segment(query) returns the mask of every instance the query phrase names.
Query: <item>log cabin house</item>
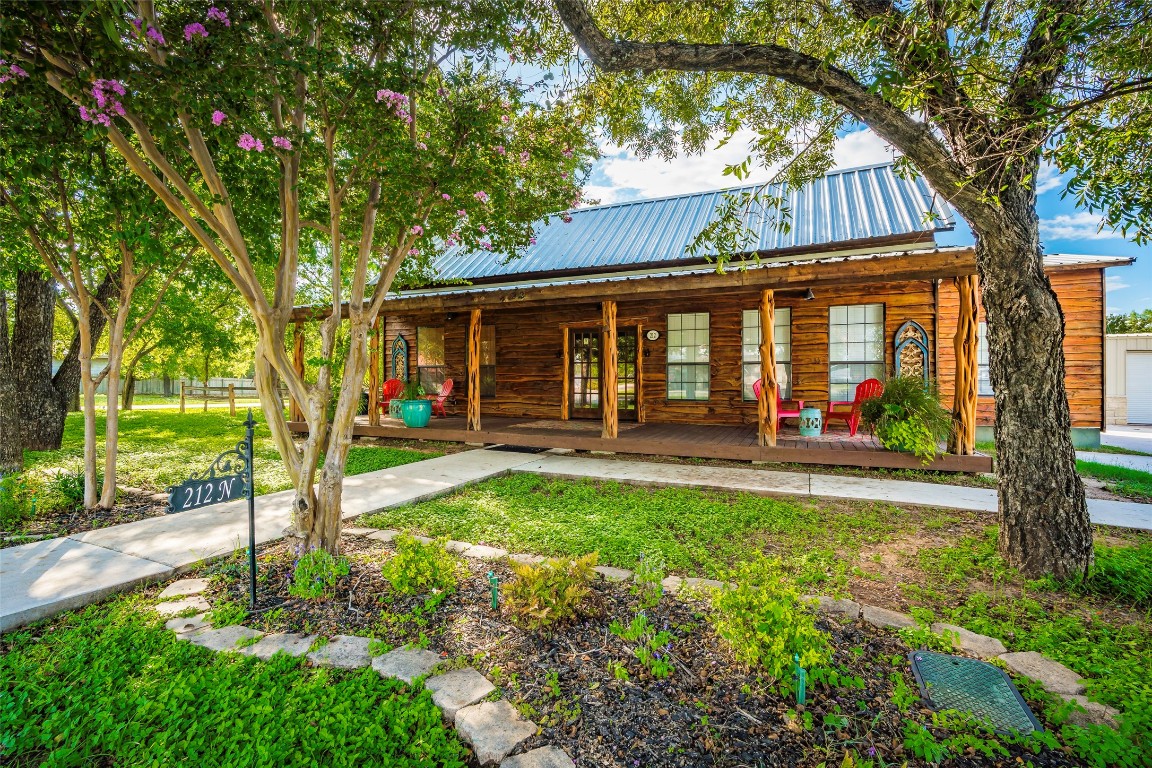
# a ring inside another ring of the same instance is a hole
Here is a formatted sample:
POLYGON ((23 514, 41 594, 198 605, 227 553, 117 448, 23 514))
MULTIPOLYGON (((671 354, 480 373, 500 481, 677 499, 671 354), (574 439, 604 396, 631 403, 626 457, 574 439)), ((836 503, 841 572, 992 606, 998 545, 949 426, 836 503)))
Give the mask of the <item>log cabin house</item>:
MULTIPOLYGON (((777 431, 775 387, 788 409, 799 399, 826 412, 828 401, 851 401, 860 381, 899 374, 934 378, 953 413, 955 437, 931 469, 973 472, 991 470, 991 459, 973 450, 976 439, 990 439, 994 408, 972 247, 938 247, 935 236, 954 227, 953 213, 920 178, 902 179, 889 164, 833 172, 785 195, 786 220, 754 208, 745 222, 755 238, 747 253, 720 272, 708 258, 689 256, 686 246, 716 215, 725 190, 572 209, 568 224, 555 219, 537 228, 537 241, 516 259, 456 247, 437 258, 437 283, 389 295, 370 342, 369 413, 356 423, 355 435, 727 459, 902 468, 922 466, 917 458, 889 451, 864 432, 851 437, 839 422, 819 437, 801 438, 792 420, 777 431), (381 381, 414 376, 432 393, 449 377, 455 384, 447 414, 423 429, 409 429, 375 407, 381 381), (764 398, 757 400, 752 386, 762 378, 764 398)), ((1075 442, 1096 445, 1104 419, 1105 268, 1132 262, 1119 257, 1051 255, 1044 262, 1066 316, 1067 383, 1075 442)), ((296 363, 303 370, 303 327, 331 309, 302 307, 294 311, 296 363)))

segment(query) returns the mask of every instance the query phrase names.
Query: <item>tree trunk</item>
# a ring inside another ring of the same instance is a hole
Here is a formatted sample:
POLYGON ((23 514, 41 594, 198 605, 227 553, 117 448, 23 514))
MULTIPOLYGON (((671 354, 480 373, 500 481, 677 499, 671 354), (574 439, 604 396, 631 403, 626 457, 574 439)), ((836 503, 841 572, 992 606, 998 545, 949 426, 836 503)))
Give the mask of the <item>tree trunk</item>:
POLYGON ((991 382, 995 391, 996 441, 999 482, 999 549, 1005 560, 1029 579, 1049 574, 1064 580, 1087 572, 1093 561, 1092 534, 1083 485, 1075 469, 1075 453, 1071 438, 1071 421, 1066 391, 1063 347, 1064 317, 1056 296, 1044 272, 1033 191, 1021 186, 1009 187, 1000 193, 1001 208, 973 222, 978 270, 988 327, 991 382))
POLYGON ((17 291, 14 323, 10 354, 15 381, 21 440, 24 448, 30 450, 53 450, 60 449, 66 413, 66 403, 53 386, 52 363, 52 340, 56 296, 53 281, 44 278, 40 272, 22 271, 17 274, 17 291))
POLYGON ((10 349, 7 296, 5 291, 0 290, 0 477, 22 471, 23 467, 23 448, 19 433, 20 423, 18 409, 16 380, 14 375, 10 349))
POLYGON ((124 385, 122 395, 122 410, 127 411, 131 411, 133 406, 136 382, 135 371, 135 365, 129 367, 125 374, 124 385))
POLYGON ((168 374, 164 374, 162 380, 162 390, 164 398, 173 396, 173 383, 172 379, 168 374))
MULTIPOLYGON (((80 348, 80 337, 78 329, 73 337, 69 349, 52 379, 52 384, 65 404, 67 412, 75 412, 80 410, 79 400, 81 387, 79 352, 80 348)), ((88 312, 88 321, 94 350, 98 344, 107 320, 95 301, 88 312)), ((119 295, 118 287, 109 275, 105 275, 96 292, 96 299, 105 306, 116 301, 119 295)), ((61 435, 63 430, 63 420, 60 424, 61 435)), ((60 448, 59 441, 54 448, 60 448)))

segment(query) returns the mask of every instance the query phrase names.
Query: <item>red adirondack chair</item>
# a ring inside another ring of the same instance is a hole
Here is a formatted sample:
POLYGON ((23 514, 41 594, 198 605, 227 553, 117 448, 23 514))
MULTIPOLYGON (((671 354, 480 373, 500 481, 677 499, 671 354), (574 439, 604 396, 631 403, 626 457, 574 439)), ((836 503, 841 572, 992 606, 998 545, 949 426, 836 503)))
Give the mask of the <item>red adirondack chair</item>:
MULTIPOLYGON (((783 418, 800 418, 800 410, 804 408, 804 400, 795 400, 796 406, 795 410, 787 410, 782 407, 783 401, 780 396, 780 390, 777 386, 777 430, 781 430, 783 418)), ((760 398, 762 389, 762 381, 758 378, 753 384, 753 389, 757 402, 760 398)))
POLYGON ((827 432, 830 421, 834 419, 845 421, 849 428, 851 437, 856 435, 861 419, 860 412, 861 404, 866 400, 880 395, 883 391, 883 385, 878 379, 865 379, 856 388, 853 401, 830 401, 824 421, 823 432, 827 432), (843 410, 846 405, 848 410, 843 410))
POLYGON ((450 378, 445 380, 439 393, 435 395, 426 395, 426 399, 432 400, 432 405, 433 415, 438 415, 442 417, 447 417, 446 409, 444 403, 451 394, 454 384, 453 379, 450 378))
POLYGON ((404 382, 399 379, 389 379, 381 385, 378 399, 377 406, 382 415, 388 415, 390 401, 400 395, 404 386, 404 382))

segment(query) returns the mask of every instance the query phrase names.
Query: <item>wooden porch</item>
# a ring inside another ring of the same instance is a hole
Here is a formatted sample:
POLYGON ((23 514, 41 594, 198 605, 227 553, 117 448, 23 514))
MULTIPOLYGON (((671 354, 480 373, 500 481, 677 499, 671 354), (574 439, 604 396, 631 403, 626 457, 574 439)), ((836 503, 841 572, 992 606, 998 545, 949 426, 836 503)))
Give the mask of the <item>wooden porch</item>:
MULTIPOLYGON (((759 446, 757 425, 723 425, 668 423, 620 423, 617 438, 602 438, 600 421, 558 420, 485 416, 480 431, 468 431, 466 416, 452 416, 434 419, 426 428, 408 429, 398 419, 382 418, 379 425, 371 425, 367 416, 358 416, 353 436, 509 445, 513 446, 732 460, 843 466, 867 468, 912 469, 974 473, 992 471, 992 458, 983 454, 963 455, 944 454, 925 467, 915 456, 888 451, 871 437, 860 432, 853 438, 845 431, 833 431, 815 438, 805 438, 787 427, 780 433, 775 446, 759 446)), ((292 422, 293 429, 303 432, 308 429, 303 422, 292 422)))

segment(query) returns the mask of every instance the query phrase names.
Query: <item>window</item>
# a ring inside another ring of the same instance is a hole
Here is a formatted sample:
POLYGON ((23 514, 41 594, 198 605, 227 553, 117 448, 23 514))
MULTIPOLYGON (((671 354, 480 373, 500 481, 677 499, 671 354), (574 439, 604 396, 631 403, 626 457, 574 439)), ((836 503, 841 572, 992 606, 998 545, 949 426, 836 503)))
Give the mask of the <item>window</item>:
MULTIPOLYGON (((760 377, 760 351, 759 347, 761 340, 759 310, 743 310, 742 343, 743 376, 742 387, 744 400, 755 400, 753 385, 760 377)), ((776 361, 776 373, 781 399, 791 399, 791 308, 776 308, 773 333, 776 361)))
POLYGON ((668 314, 667 319, 667 400, 708 400, 710 384, 709 343, 709 313, 691 313, 687 314, 668 314))
POLYGON ((480 376, 480 397, 496 397, 496 360, 495 327, 491 325, 481 325, 479 372, 480 376))
POLYGON ((417 332, 417 379, 427 394, 438 393, 446 377, 445 360, 444 329, 436 327, 418 327, 417 332))
POLYGON ((977 347, 978 367, 978 395, 985 395, 990 396, 994 395, 990 380, 989 369, 989 353, 986 335, 987 327, 985 322, 979 322, 978 327, 978 343, 977 347))
POLYGON ((829 313, 830 401, 850 401, 854 399, 856 386, 868 378, 883 379, 885 370, 884 317, 884 304, 869 304, 865 305, 831 306, 829 313))

